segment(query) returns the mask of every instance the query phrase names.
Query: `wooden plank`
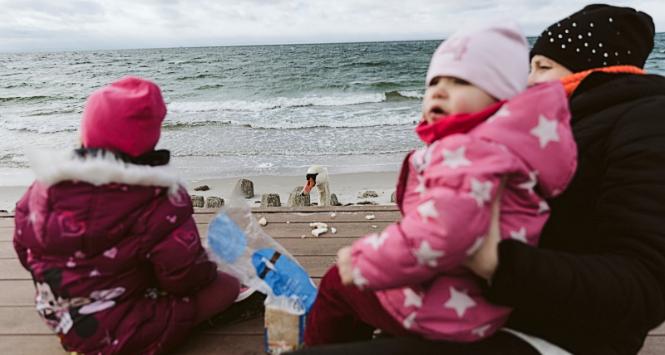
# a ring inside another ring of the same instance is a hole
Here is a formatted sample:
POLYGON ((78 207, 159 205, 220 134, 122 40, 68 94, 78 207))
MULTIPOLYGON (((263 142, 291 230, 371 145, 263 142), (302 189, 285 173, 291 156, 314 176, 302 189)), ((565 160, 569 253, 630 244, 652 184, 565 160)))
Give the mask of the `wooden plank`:
POLYGON ((639 352, 638 355, 661 355, 665 354, 665 336, 648 336, 643 347, 639 352))
POLYGON ((263 335, 232 335, 198 334, 191 334, 189 339, 176 350, 173 354, 182 355, 197 355, 220 354, 247 355, 254 355, 265 354, 264 349, 264 340, 263 335))
MULTIPOLYGON (((294 257, 305 256, 334 256, 340 248, 351 244, 358 238, 354 237, 340 237, 329 234, 325 234, 318 238, 311 237, 305 238, 282 238, 278 242, 291 253, 294 257)), ((13 259, 17 260, 17 256, 13 248, 12 242, 0 242, 0 260, 13 259)), ((202 238, 203 245, 207 246, 207 238, 202 238)))
POLYGON ((24 355, 47 354, 67 354, 61 346, 57 336, 51 334, 49 335, 0 335, 0 354, 7 355, 24 355))
MULTIPOLYGON (((17 335, 24 334, 43 335, 54 334, 44 323, 37 313, 34 306, 29 306, 0 307, 0 335, 17 335)), ((219 326, 212 328, 205 326, 200 330, 204 333, 226 335, 262 335, 263 319, 259 317, 254 319, 226 326, 219 326)))
MULTIPOLYGON (((380 212, 395 212, 399 213, 399 208, 395 205, 369 205, 365 206, 358 206, 318 207, 300 207, 296 208, 284 207, 258 208, 253 208, 252 213, 257 214, 306 213, 313 213, 330 214, 331 212, 335 212, 339 215, 344 212, 349 213, 361 213, 370 212, 379 215, 380 212)), ((195 211, 195 218, 198 216, 211 216, 218 213, 219 209, 201 209, 197 208, 195 211)), ((14 227, 13 215, 9 214, 0 218, 0 227, 14 227)))
MULTIPOLYGON (((298 261, 312 277, 322 277, 325 272, 335 261, 335 256, 302 256, 297 258, 298 261)), ((4 260, 0 260, 0 280, 30 280, 31 278, 30 273, 21 266, 17 259, 6 259, 4 260)))
MULTIPOLYGON (((263 354, 263 335, 228 335, 206 334, 192 334, 187 341, 177 348, 173 354, 186 355, 223 354, 253 355, 263 354)), ((57 337, 53 335, 16 335, 6 336, 0 335, 0 354, 7 355, 61 354, 67 354, 61 347, 57 337)), ((648 337, 644 346, 638 355, 662 355, 665 351, 665 337, 648 337)))
MULTIPOLYGON (((328 223, 328 227, 335 227, 337 231, 336 237, 357 237, 365 235, 372 232, 377 232, 382 230, 391 223, 387 222, 378 222, 372 221, 370 222, 334 222, 328 223)), ((310 236, 312 228, 309 226, 309 222, 305 223, 301 222, 293 223, 270 223, 262 228, 275 239, 284 238, 299 238, 303 235, 310 236)), ((0 231, 0 242, 10 242, 13 238, 13 229, 3 228, 0 231)), ((200 235, 203 236, 207 235, 207 225, 202 224, 198 224, 197 227, 200 235)), ((333 236, 329 232, 326 236, 333 236)))
POLYGON ((34 306, 15 306, 13 307, 0 307, 0 335, 19 335, 23 334, 38 335, 48 335, 53 333, 45 323, 40 318, 34 306))
POLYGON ((32 280, 0 280, 0 298, 0 307, 15 306, 34 306, 35 289, 32 280))
MULTIPOLYGON (((197 334, 193 334, 175 353, 180 354, 206 354, 210 353, 231 354, 243 353, 248 349, 261 353, 263 344, 262 325, 262 319, 258 318, 235 325, 209 330, 205 330, 197 334)), ((13 314, 5 314, 0 307, 0 321, 4 324, 10 318, 16 318, 24 322, 18 325, 23 333, 16 334, 0 331, 0 354, 29 354, 54 353, 61 350, 56 337, 50 331, 40 320, 33 309, 28 310, 21 308, 14 308, 13 314)), ((646 340, 644 346, 638 355, 662 355, 665 348, 665 336, 649 336, 646 340)))
POLYGON ((0 259, 13 259, 17 258, 13 245, 14 244, 10 241, 0 241, 0 259))
MULTIPOLYGON (((341 223, 332 223, 328 224, 329 230, 332 226, 337 229, 336 235, 329 232, 318 238, 339 238, 360 237, 373 232, 379 232, 392 223, 386 222, 378 222, 374 223, 360 222, 343 222, 341 223)), ((296 238, 301 239, 302 235, 309 237, 313 228, 309 226, 309 223, 292 223, 288 224, 284 223, 270 223, 262 228, 266 233, 279 241, 283 238, 296 238)), ((202 236, 207 236, 207 225, 198 225, 199 234, 202 236)))
MULTIPOLYGON (((0 280, 0 289, 3 290, 0 294, 0 307, 16 307, 20 306, 25 307, 34 307, 34 298, 35 292, 32 280, 0 280)), ((313 277, 312 279, 317 286, 320 284, 321 278, 319 277, 313 277)))
MULTIPOLYGON (((355 212, 304 212, 282 213, 254 213, 254 216, 258 219, 265 217, 268 223, 287 222, 305 222, 309 223, 314 222, 334 223, 345 222, 395 222, 401 218, 399 211, 379 211, 375 212, 369 211, 357 211, 355 212), (369 220, 365 218, 369 215, 373 215, 375 219, 369 220), (334 213, 334 217, 330 215, 334 213)), ((207 224, 216 215, 212 214, 195 214, 195 219, 198 224, 207 224)))
MULTIPOLYGON (((386 205, 363 205, 341 206, 320 206, 298 207, 274 207, 262 208, 258 207, 252 208, 252 213, 277 213, 300 212, 340 212, 369 211, 399 211, 398 207, 394 204, 388 204, 386 205)), ((219 212, 219 209, 213 209, 195 208, 195 214, 215 214, 219 212)))
MULTIPOLYGON (((252 355, 257 354, 263 354, 263 335, 229 335, 207 334, 192 334, 187 341, 177 348, 173 354, 186 355, 225 354, 252 355)), ((10 336, 0 335, 0 354, 7 355, 61 354, 69 354, 61 348, 57 335, 11 335, 10 336)))
POLYGON ((30 272, 26 271, 17 259, 4 259, 0 261, 0 280, 31 280, 30 272))

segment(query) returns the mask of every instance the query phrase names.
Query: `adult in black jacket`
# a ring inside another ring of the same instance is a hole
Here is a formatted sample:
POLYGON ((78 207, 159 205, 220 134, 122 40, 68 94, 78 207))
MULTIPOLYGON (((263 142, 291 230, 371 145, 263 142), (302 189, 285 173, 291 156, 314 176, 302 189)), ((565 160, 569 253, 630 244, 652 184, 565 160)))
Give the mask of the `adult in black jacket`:
POLYGON ((347 355, 364 353, 399 354, 530 354, 545 353, 548 346, 554 344, 559 348, 574 354, 637 354, 648 332, 665 320, 665 77, 639 73, 653 47, 654 27, 650 16, 636 10, 603 5, 592 5, 547 28, 533 47, 531 83, 562 78, 569 93, 573 129, 579 152, 578 170, 568 190, 550 202, 551 216, 542 233, 540 247, 535 248, 513 240, 499 241, 497 233, 469 263, 470 268, 489 281, 486 296, 493 302, 515 308, 507 327, 538 338, 503 332, 481 342, 470 344, 454 344, 409 338, 380 339, 369 342, 308 349, 306 353, 347 355))

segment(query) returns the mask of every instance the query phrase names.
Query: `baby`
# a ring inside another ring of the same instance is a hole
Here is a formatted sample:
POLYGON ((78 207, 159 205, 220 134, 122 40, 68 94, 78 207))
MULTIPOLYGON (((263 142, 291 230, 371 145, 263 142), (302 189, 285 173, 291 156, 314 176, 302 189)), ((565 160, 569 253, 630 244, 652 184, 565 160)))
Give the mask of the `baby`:
POLYGON ((570 117, 565 91, 560 83, 547 83, 526 90, 529 58, 527 42, 517 26, 508 24, 485 27, 457 33, 441 44, 433 55, 427 74, 422 119, 416 130, 425 147, 409 154, 405 159, 398 183, 396 198, 402 214, 402 220, 389 226, 380 234, 371 234, 340 250, 337 265, 326 274, 321 283, 318 298, 308 318, 305 341, 310 345, 369 339, 375 327, 393 335, 416 335, 432 339, 471 342, 488 337, 503 326, 511 310, 491 304, 483 298, 480 279, 462 265, 482 245, 490 225, 492 204, 501 189, 500 212, 500 229, 502 238, 535 245, 548 215, 546 199, 560 194, 572 178, 576 165, 576 148, 569 124, 570 117))

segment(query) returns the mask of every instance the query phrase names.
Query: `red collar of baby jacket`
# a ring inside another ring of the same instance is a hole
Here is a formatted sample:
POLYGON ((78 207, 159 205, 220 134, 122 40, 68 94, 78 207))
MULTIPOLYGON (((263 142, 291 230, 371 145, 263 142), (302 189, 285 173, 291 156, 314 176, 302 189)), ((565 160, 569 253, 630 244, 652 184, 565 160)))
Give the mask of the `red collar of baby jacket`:
POLYGON ((471 113, 454 114, 440 119, 433 123, 428 123, 423 119, 416 128, 416 132, 422 141, 428 145, 446 136, 458 133, 466 133, 485 121, 500 109, 507 101, 503 100, 491 105, 479 112, 471 113))

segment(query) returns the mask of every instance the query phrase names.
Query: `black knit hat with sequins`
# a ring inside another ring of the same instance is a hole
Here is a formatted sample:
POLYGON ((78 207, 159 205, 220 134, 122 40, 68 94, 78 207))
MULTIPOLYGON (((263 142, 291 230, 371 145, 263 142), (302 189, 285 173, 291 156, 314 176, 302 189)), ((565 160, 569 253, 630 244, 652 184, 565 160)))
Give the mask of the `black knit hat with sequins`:
POLYGON ((578 72, 595 68, 618 65, 632 65, 642 68, 654 45, 655 27, 651 17, 647 14, 628 7, 619 7, 607 5, 596 4, 590 5, 553 25, 546 29, 536 41, 531 51, 531 58, 535 55, 543 55, 557 62, 573 72, 578 72))

